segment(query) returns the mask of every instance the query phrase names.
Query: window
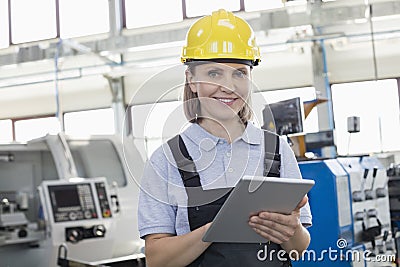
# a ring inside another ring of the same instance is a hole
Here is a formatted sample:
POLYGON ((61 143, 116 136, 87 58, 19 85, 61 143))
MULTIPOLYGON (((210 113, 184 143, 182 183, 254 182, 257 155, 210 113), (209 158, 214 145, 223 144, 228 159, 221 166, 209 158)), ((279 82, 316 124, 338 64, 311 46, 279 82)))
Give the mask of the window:
POLYGON ((10 120, 0 120, 0 143, 8 143, 13 141, 12 130, 12 121, 10 120))
MULTIPOLYGON (((262 105, 278 102, 280 101, 297 97, 300 97, 300 101, 303 102, 312 100, 316 98, 316 93, 315 88, 311 87, 303 87, 305 88, 300 88, 280 90, 262 92, 254 93, 253 96, 253 103, 257 98, 260 102, 258 95, 261 95, 262 103, 258 104, 264 104, 262 105)), ((318 121, 318 113, 315 107, 303 122, 303 130, 305 133, 310 132, 319 132, 318 121)), ((260 110, 260 112, 257 116, 262 121, 262 113, 263 106, 258 107, 254 107, 256 111, 260 110)), ((260 126, 263 124, 262 122, 260 126)), ((255 103, 254 102, 253 107, 255 103)))
POLYGON ((83 1, 77 0, 59 0, 60 20, 60 36, 63 38, 68 38, 101 33, 105 33, 109 31, 109 9, 107 0, 87 0, 83 1))
POLYGON ((8 11, 8 1, 3 0, 1 1, 0 2, 0 49, 3 48, 5 48, 9 46, 9 35, 8 31, 9 31, 8 11))
POLYGON ((361 154, 375 152, 400 150, 400 141, 397 134, 400 132, 398 89, 396 79, 385 80, 360 82, 338 84, 332 85, 332 91, 333 107, 336 130, 338 152, 340 155, 355 154, 361 154), (347 131, 347 117, 356 116, 360 117, 360 132, 349 134, 347 131))
POLYGON ((91 110, 86 111, 70 112, 65 114, 64 119, 65 133, 69 135, 79 136, 98 135, 104 135, 115 134, 114 115, 114 111, 110 108, 105 109, 91 110))
POLYGON ((214 11, 222 8, 231 11, 236 11, 240 10, 240 1, 238 0, 233 1, 231 0, 217 0, 219 1, 211 0, 186 0, 186 16, 189 17, 195 17, 205 15, 209 15, 214 11))
POLYGON ((172 101, 174 102, 169 102, 136 106, 132 107, 131 111, 133 122, 133 135, 135 138, 143 140, 143 148, 147 151, 142 151, 149 157, 153 152, 156 149, 169 138, 172 137, 182 131, 188 124, 187 120, 183 113, 182 101, 172 101))
POLYGON ((266 1, 252 0, 244 0, 245 11, 253 11, 264 10, 280 8, 284 7, 282 0, 270 0, 266 1))
POLYGON ((57 36, 56 25, 56 16, 55 0, 39 0, 33 1, 11 0, 11 21, 12 43, 20 43, 41 40, 53 38, 57 36))
POLYGON ((47 134, 58 134, 61 130, 60 123, 56 117, 48 117, 44 118, 30 119, 15 121, 15 127, 16 141, 21 142, 26 142, 33 139, 45 136, 47 134))
POLYGON ((148 0, 146 1, 141 1, 140 4, 136 1, 125 1, 126 17, 126 28, 136 28, 157 25, 176 22, 182 21, 183 17, 182 12, 182 0, 148 0))

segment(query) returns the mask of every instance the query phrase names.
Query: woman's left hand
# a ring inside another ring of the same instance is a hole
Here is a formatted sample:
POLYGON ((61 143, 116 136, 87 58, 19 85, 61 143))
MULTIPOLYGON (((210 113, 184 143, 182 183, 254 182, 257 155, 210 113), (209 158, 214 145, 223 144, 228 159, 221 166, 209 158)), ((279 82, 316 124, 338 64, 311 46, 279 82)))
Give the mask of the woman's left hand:
POLYGON ((304 206, 308 201, 308 197, 304 196, 295 209, 288 215, 272 212, 263 211, 256 215, 250 216, 249 224, 258 234, 262 236, 266 239, 277 244, 281 244, 286 242, 290 240, 301 226, 300 217, 300 208, 304 206))

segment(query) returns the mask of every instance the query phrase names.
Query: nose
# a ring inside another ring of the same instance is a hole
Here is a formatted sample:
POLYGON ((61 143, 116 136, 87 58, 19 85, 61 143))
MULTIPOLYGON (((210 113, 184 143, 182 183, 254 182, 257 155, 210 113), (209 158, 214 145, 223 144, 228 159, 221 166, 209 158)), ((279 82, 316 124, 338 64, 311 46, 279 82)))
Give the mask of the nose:
POLYGON ((233 93, 235 90, 235 85, 233 81, 232 77, 226 77, 220 82, 219 86, 221 91, 228 93, 233 93))

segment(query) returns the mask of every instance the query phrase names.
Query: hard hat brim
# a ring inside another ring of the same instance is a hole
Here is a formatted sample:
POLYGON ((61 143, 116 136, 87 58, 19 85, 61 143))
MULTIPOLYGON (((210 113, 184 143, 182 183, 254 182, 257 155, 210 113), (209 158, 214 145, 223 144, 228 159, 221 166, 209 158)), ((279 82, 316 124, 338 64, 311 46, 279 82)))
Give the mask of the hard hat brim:
POLYGON ((256 61, 243 59, 223 58, 213 58, 211 59, 189 59, 184 62, 184 64, 188 65, 195 64, 202 64, 201 62, 207 63, 207 62, 226 63, 231 63, 242 64, 247 65, 252 67, 258 65, 259 60, 254 60, 256 61))

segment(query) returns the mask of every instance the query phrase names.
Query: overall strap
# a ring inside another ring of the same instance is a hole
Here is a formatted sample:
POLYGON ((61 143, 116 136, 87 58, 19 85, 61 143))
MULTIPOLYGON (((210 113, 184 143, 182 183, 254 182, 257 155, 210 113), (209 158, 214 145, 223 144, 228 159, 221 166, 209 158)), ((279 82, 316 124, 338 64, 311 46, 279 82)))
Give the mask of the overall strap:
POLYGON ((183 181, 185 188, 190 187, 201 187, 200 178, 193 160, 189 154, 181 136, 178 134, 171 139, 167 142, 170 148, 177 165, 178 169, 183 181))
POLYGON ((280 177, 281 156, 279 153, 280 142, 279 135, 276 134, 269 131, 264 130, 264 142, 265 150, 264 148, 265 153, 264 162, 264 171, 263 175, 266 176, 276 177, 280 177))
POLYGON ((204 205, 211 202, 216 201, 230 192, 233 188, 221 188, 209 190, 203 190, 201 185, 200 176, 196 168, 195 164, 193 160, 189 154, 181 136, 177 135, 171 139, 167 142, 170 147, 172 153, 175 160, 187 194, 188 198, 188 207, 195 207, 204 205))

